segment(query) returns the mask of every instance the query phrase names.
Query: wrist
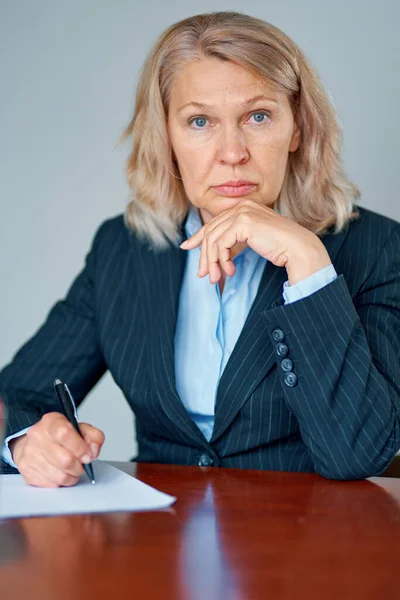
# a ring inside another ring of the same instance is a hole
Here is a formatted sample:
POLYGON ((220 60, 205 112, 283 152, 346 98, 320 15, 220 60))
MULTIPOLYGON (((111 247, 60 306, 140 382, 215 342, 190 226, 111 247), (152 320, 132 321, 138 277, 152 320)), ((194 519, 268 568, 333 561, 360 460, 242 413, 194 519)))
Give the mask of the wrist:
POLYGON ((331 259, 324 245, 320 241, 320 246, 312 248, 308 247, 307 249, 295 252, 292 257, 289 258, 285 266, 287 271, 289 285, 292 286, 331 264, 331 259))
POLYGON ((17 463, 21 448, 25 442, 26 436, 26 434, 25 434, 11 440, 8 444, 12 459, 15 463, 17 463))

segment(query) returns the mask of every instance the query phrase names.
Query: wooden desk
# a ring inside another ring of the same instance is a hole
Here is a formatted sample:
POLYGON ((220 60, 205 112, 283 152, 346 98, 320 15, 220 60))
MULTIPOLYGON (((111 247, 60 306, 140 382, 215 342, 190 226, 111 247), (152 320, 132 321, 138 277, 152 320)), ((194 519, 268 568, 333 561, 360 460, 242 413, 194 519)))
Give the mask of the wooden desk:
POLYGON ((2 600, 153 600, 200 600, 309 599, 330 600, 391 600, 400 597, 400 479, 378 478, 357 482, 334 482, 315 475, 129 463, 112 463, 116 466, 161 490, 178 497, 176 504, 168 510, 156 512, 21 519, 3 523, 0 527, 0 596, 2 600))

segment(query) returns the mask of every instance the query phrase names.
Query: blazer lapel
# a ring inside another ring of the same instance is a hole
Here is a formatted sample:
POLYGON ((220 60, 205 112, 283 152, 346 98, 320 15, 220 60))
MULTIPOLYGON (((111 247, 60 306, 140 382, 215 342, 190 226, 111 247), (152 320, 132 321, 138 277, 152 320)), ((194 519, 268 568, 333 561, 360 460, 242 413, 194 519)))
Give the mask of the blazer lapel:
POLYGON ((211 443, 215 441, 228 427, 250 395, 261 380, 275 364, 274 347, 270 342, 266 323, 262 316, 262 311, 282 303, 282 285, 287 278, 285 269, 274 266, 271 262, 267 262, 260 283, 257 294, 241 332, 219 382, 216 401, 214 430, 211 443))
POLYGON ((144 260, 140 261, 141 277, 143 288, 144 312, 146 316, 148 336, 146 341, 149 351, 149 364, 150 376, 162 408, 168 419, 165 424, 167 430, 171 431, 175 439, 179 439, 184 443, 199 445, 203 447, 209 445, 199 429, 189 417, 176 389, 175 380, 174 355, 174 340, 180 291, 186 260, 187 253, 179 247, 172 247, 161 251, 146 251, 144 260))
MULTIPOLYGON (((282 295, 283 285, 287 278, 286 270, 267 262, 262 276, 257 294, 236 344, 225 368, 220 380, 216 399, 214 428, 211 443, 221 436, 231 423, 254 390, 276 363, 275 354, 275 348, 270 339, 265 320, 262 316, 262 312, 274 307, 285 304, 282 295)), ((344 236, 328 234, 320 239, 327 249, 333 264, 344 236)))

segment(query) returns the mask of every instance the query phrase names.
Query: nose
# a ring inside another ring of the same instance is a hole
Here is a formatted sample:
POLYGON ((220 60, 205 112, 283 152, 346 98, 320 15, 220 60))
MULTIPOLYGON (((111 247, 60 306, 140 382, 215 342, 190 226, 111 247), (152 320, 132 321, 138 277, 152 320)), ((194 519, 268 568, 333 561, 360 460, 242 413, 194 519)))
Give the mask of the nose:
POLYGON ((218 161, 224 164, 228 164, 233 165, 242 163, 248 161, 249 155, 246 145, 245 134, 236 127, 232 127, 230 128, 225 128, 221 133, 221 135, 218 141, 217 154, 218 161))

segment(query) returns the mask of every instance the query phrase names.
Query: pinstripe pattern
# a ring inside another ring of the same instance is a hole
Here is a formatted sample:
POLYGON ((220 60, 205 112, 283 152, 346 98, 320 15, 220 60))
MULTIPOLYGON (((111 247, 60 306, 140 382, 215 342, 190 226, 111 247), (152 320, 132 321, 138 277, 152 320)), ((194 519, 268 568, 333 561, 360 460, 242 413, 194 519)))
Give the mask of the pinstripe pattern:
POLYGON ((286 271, 267 262, 252 308, 218 385, 214 432, 209 444, 189 417, 176 391, 174 375, 174 334, 186 253, 177 248, 155 253, 125 228, 121 215, 104 223, 96 234, 84 268, 73 283, 65 299, 55 304, 41 328, 19 351, 0 375, 0 390, 9 408, 8 435, 37 421, 44 413, 58 408, 51 383, 56 376, 66 380, 79 403, 108 368, 135 413, 140 461, 197 464, 201 453, 213 456, 215 466, 317 472, 327 477, 343 479, 359 478, 382 472, 400 446, 400 224, 358 206, 361 216, 339 235, 327 234, 322 239, 340 277, 329 285, 301 301, 283 305, 282 292, 286 271), (287 387, 272 333, 275 328, 283 330, 298 381, 295 387, 287 387))

